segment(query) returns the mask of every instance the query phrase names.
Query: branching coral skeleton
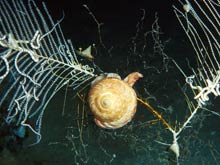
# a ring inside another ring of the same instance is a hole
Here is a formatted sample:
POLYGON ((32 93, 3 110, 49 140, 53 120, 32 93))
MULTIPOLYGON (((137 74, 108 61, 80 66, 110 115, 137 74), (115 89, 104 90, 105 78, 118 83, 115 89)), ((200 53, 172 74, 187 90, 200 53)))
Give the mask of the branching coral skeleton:
POLYGON ((220 96, 220 75, 219 54, 220 50, 219 41, 219 15, 218 13, 220 4, 218 0, 218 2, 207 0, 197 2, 196 0, 191 2, 187 0, 185 2, 179 1, 183 7, 183 12, 175 7, 174 8, 175 13, 180 23, 187 35, 197 55, 198 62, 198 66, 199 74, 195 74, 186 78, 186 83, 188 83, 195 94, 194 99, 197 100, 197 107, 196 105, 188 118, 184 123, 180 129, 176 133, 173 129, 169 130, 173 133, 173 142, 170 148, 176 155, 177 163, 178 161, 179 153, 179 149, 177 141, 179 135, 185 127, 186 128, 199 109, 203 107, 209 100, 210 93, 217 97, 220 96), (192 22, 195 21, 199 24, 194 25, 192 22), (201 28, 201 31, 197 30, 198 27, 201 28), (184 21, 186 23, 184 26, 184 21), (191 21, 191 19, 195 20, 191 21))
POLYGON ((197 106, 195 106, 190 115, 177 132, 172 129, 168 129, 173 133, 173 142, 169 148, 175 153, 177 164, 180 151, 177 140, 179 135, 188 125, 199 109, 203 107, 209 100, 209 95, 212 94, 217 97, 220 96, 219 86, 220 88, 220 81, 219 48, 220 50, 219 41, 219 16, 217 12, 220 6, 219 1, 214 3, 214 1, 206 0, 201 1, 203 2, 192 1, 193 7, 190 1, 186 0, 185 3, 179 1, 183 7, 184 13, 175 7, 174 8, 175 13, 180 23, 187 35, 190 40, 193 47, 197 55, 198 62, 198 66, 199 74, 195 74, 186 78, 186 83, 188 83, 195 94, 194 99, 197 100, 197 106), (202 31, 199 33, 196 28, 190 20, 189 15, 197 22, 202 31), (183 24, 185 19, 186 25, 183 24), (202 38, 204 34, 205 38, 202 38), (184 18, 182 21, 182 17, 184 18), (207 45, 209 48, 208 50, 207 45))
POLYGON ((192 1, 193 5, 187 0, 183 1, 179 0, 183 11, 174 6, 174 11, 183 29, 187 35, 196 53, 197 60, 198 64, 198 73, 195 72, 193 68, 191 68, 193 72, 193 76, 187 76, 174 60, 173 61, 185 78, 186 82, 190 87, 195 95, 193 99, 197 101, 196 105, 190 101, 189 106, 190 114, 186 120, 178 129, 172 128, 170 124, 153 108, 146 102, 140 99, 137 99, 148 108, 167 128, 171 132, 173 136, 173 140, 171 144, 155 141, 163 145, 167 145, 171 151, 173 151, 176 157, 176 163, 179 164, 180 148, 178 142, 178 140, 182 131, 190 126, 191 121, 198 111, 199 109, 203 109, 207 102, 210 101, 210 95, 212 94, 216 97, 220 96, 220 75, 219 54, 220 50, 219 41, 219 15, 218 13, 220 5, 218 0, 216 3, 215 1, 205 0, 197 2, 196 0, 192 1), (199 26, 201 31, 197 30, 199 26))
POLYGON ((4 91, 0 93, 0 107, 8 98, 10 101, 7 110, 7 115, 4 120, 9 124, 17 126, 23 126, 28 127, 31 131, 37 135, 37 144, 41 138, 40 132, 42 119, 46 107, 52 97, 64 86, 68 84, 70 88, 75 89, 96 76, 92 67, 80 64, 74 51, 71 41, 65 39, 60 26, 63 17, 55 23, 51 17, 44 3, 42 5, 44 10, 41 12, 36 3, 32 0, 27 0, 27 4, 25 6, 25 1, 12 1, 0 0, 0 47, 2 51, 0 53, 0 83, 6 84, 4 91), (35 118, 36 124, 29 125, 27 122, 29 118, 35 118))

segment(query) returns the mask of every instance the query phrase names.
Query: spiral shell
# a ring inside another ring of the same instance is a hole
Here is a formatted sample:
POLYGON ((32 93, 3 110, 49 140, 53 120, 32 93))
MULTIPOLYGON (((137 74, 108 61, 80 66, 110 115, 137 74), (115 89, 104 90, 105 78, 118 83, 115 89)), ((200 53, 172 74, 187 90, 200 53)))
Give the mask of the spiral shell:
POLYGON ((90 109, 93 113, 95 117, 95 121, 97 125, 103 128, 112 129, 119 128, 123 126, 129 122, 135 114, 137 105, 137 101, 136 94, 134 90, 129 84, 124 81, 117 78, 109 77, 107 77, 97 82, 91 89, 89 93, 89 97, 88 98, 90 109))

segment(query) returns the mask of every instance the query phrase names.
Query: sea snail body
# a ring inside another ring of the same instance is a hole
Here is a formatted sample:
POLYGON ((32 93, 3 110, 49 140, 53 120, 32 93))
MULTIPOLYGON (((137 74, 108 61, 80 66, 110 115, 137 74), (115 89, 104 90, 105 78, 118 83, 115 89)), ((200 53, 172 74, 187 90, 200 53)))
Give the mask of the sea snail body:
POLYGON ((102 75, 96 78, 92 83, 92 86, 88 98, 90 109, 94 115, 94 119, 96 124, 101 127, 108 129, 114 129, 119 128, 127 124, 133 117, 136 111, 137 103, 137 99, 136 94, 132 86, 140 78, 144 76, 137 72, 129 74, 124 80, 121 80, 120 76, 114 73, 111 73, 106 75, 102 75))

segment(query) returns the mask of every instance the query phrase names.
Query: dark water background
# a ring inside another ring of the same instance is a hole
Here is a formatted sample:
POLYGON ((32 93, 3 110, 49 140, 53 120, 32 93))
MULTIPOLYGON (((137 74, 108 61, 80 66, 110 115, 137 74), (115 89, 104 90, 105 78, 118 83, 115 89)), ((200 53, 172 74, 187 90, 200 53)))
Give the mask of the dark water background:
MULTIPOLYGON (((161 29, 160 39, 165 45, 164 52, 175 60, 188 75, 191 74, 186 61, 187 57, 194 67, 195 57, 193 50, 175 17, 172 7, 175 1, 168 0, 128 1, 104 1, 100 2, 96 0, 86 1, 78 1, 68 2, 47 0, 46 3, 51 14, 56 19, 61 18, 63 11, 66 17, 62 23, 64 33, 67 38, 71 39, 75 48, 81 47, 85 48, 89 45, 95 43, 98 51, 95 55, 94 63, 106 72, 115 72, 119 74, 123 77, 134 71, 141 72, 145 77, 138 81, 134 87, 139 97, 145 98, 174 126, 182 123, 189 112, 183 93, 180 88, 184 86, 185 81, 184 78, 174 64, 168 60, 165 68, 161 54, 155 53, 153 49, 154 41, 149 34, 146 43, 143 37, 144 33, 152 30, 151 26, 155 19, 155 12, 160 20, 158 22, 161 29), (86 3, 96 17, 98 21, 103 23, 101 30, 103 42, 107 49, 103 49, 99 44, 99 37, 97 33, 97 25, 82 5, 86 3), (143 25, 135 42, 137 49, 134 53, 133 44, 131 38, 135 36, 137 29, 136 25, 141 20, 142 12, 143 8, 146 13, 143 25), (146 46, 145 52, 141 51, 144 46, 146 46), (111 50, 110 53, 106 50, 111 50)), ((172 143, 172 136, 159 121, 153 122, 148 122, 157 119, 143 105, 139 104, 134 119, 126 126, 118 130, 103 130, 99 128, 94 124, 92 115, 89 111, 87 105, 83 109, 83 102, 76 96, 76 91, 63 89, 60 93, 57 93, 48 106, 43 118, 42 135, 42 141, 37 145, 22 149, 15 153, 11 153, 5 149, 0 156, 0 165, 56 165, 63 164, 67 165, 76 164, 127 164, 132 165, 147 164, 174 164, 174 155, 164 146, 155 142, 157 140, 166 143, 172 143), (66 95, 66 104, 64 108, 64 95, 66 95), (62 115, 63 109, 65 113, 62 115)), ((219 142, 220 133, 219 126, 219 117, 214 116, 201 110, 192 122, 192 127, 184 130, 180 136, 179 142, 180 146, 180 164, 219 164, 220 159, 219 142)), ((219 99, 212 98, 212 103, 207 107, 213 110, 219 111, 219 99)), ((30 134, 25 143, 29 144, 35 138, 30 134)), ((81 92, 86 95, 87 89, 81 92)), ((187 91, 186 91, 192 99, 191 93, 187 91)))

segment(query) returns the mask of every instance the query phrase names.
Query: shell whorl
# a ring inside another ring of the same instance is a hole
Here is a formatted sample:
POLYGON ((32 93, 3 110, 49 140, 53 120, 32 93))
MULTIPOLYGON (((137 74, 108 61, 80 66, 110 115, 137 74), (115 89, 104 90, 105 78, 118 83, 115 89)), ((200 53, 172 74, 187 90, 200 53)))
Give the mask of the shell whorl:
POLYGON ((137 103, 136 94, 132 87, 130 86, 125 82, 116 78, 104 78, 104 79, 95 84, 91 89, 89 93, 89 106, 95 117, 96 124, 100 126, 100 127, 112 129, 119 128, 123 126, 129 122, 135 114, 136 110, 137 103))

